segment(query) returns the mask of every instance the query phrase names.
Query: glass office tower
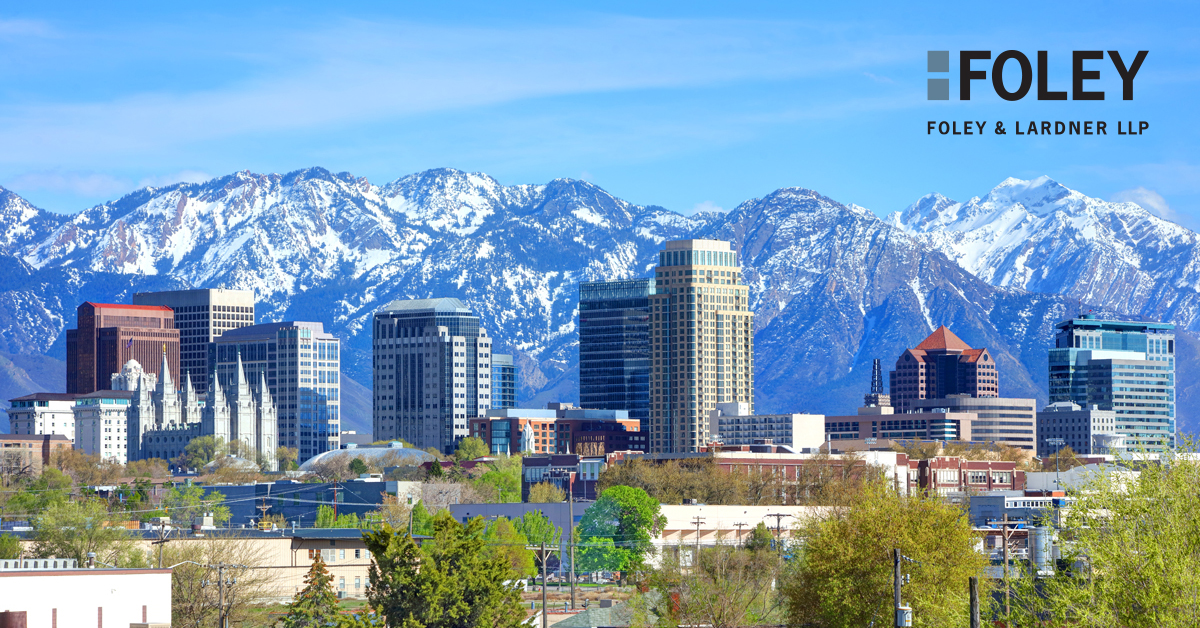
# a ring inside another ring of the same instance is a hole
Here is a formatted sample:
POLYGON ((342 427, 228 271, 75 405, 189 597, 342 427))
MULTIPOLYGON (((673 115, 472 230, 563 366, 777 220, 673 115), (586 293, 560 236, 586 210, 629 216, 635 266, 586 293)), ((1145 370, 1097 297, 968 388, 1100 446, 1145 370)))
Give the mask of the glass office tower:
POLYGON ((1124 445, 1131 451, 1143 449, 1157 453, 1174 447, 1176 435, 1175 412, 1175 346, 1174 325, 1164 323, 1099 320, 1090 314, 1056 324, 1055 348, 1049 351, 1049 403, 1073 402, 1085 409, 1110 410, 1116 413, 1116 432, 1124 437, 1124 445))
POLYGON ((268 387, 277 409, 277 436, 279 445, 298 449, 298 463, 340 446, 340 340, 324 330, 321 322, 288 321, 253 325, 226 330, 209 344, 209 371, 226 390, 237 387, 239 355, 251 389, 261 395, 259 373, 265 373, 268 387))
POLYGON ((508 354, 492 354, 492 370, 491 393, 493 409, 507 409, 516 407, 516 370, 513 360, 513 356, 508 354))
POLYGON ((589 282, 581 283, 579 302, 580 381, 580 406, 589 409, 628 411, 628 418, 638 420, 643 430, 649 429, 651 352, 650 347, 650 296, 654 294, 654 278, 589 282))

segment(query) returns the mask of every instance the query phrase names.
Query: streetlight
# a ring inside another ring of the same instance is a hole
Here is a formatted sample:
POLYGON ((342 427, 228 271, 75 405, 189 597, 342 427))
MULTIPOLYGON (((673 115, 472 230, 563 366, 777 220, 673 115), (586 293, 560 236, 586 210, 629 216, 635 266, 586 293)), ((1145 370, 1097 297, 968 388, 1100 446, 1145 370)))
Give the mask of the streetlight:
POLYGON ((1045 440, 1048 445, 1060 447, 1055 453, 1056 465, 1056 487, 1061 490, 1060 472, 1061 450, 1066 441, 1062 438, 1047 438, 1045 440))

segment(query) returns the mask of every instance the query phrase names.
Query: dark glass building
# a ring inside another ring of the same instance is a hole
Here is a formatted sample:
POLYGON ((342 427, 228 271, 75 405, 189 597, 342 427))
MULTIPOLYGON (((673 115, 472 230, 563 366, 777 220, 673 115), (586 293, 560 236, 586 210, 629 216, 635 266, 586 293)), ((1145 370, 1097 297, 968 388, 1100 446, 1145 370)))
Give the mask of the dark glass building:
POLYGON ((492 354, 491 409, 507 409, 516 407, 516 371, 512 355, 504 354, 492 354))
POLYGON ((590 282, 581 283, 579 304, 580 378, 580 403, 581 407, 605 410, 627 410, 630 419, 638 420, 644 431, 649 428, 651 355, 650 334, 650 297, 654 292, 655 280, 651 278, 590 282))

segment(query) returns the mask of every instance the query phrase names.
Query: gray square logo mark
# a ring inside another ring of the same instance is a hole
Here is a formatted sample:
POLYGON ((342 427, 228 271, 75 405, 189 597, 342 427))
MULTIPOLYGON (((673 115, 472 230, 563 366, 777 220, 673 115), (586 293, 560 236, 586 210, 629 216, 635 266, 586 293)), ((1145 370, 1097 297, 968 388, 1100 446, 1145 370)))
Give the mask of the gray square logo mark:
POLYGON ((949 51, 927 51, 928 56, 927 60, 928 72, 949 72, 949 51))
POLYGON ((928 82, 927 100, 949 100, 949 79, 934 79, 930 78, 928 82))

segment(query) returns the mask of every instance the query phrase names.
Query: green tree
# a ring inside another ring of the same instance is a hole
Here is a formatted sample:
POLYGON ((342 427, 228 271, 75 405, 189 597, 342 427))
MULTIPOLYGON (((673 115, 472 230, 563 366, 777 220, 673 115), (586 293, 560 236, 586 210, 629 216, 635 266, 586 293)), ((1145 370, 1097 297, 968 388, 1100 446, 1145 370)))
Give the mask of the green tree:
POLYGON ((313 528, 339 528, 354 529, 363 527, 356 513, 336 513, 333 507, 324 505, 320 505, 318 509, 313 528))
POLYGON ((196 485, 176 486, 169 490, 162 503, 162 507, 171 518, 173 522, 179 525, 190 525, 198 517, 212 512, 214 525, 219 525, 229 520, 231 514, 229 508, 224 505, 224 495, 215 491, 210 491, 206 494, 203 487, 196 485))
POLYGON ((49 467, 43 469, 42 475, 27 485, 25 489, 14 494, 4 505, 3 511, 10 519, 14 516, 27 515, 31 516, 41 512, 53 505, 66 503, 69 499, 73 486, 73 481, 70 476, 56 468, 49 467))
POLYGON ((40 557, 53 557, 75 559, 82 565, 86 563, 88 553, 95 553, 98 562, 117 566, 140 566, 145 564, 145 556, 135 547, 132 535, 123 527, 112 523, 113 518, 119 521, 124 517, 110 515, 106 502, 95 499, 88 499, 78 502, 55 503, 32 520, 33 553, 40 557))
POLYGON ((757 550, 770 549, 773 543, 774 537, 767 526, 764 522, 759 522, 751 532, 744 544, 746 549, 757 550))
POLYGON ((617 548, 611 537, 583 537, 581 541, 576 547, 576 558, 579 570, 586 572, 601 571, 617 571, 625 569, 628 561, 628 554, 622 550, 617 548))
POLYGON ((487 523, 484 536, 487 552, 490 557, 498 557, 508 562, 515 573, 522 577, 533 576, 537 570, 535 566, 535 553, 526 547, 531 543, 509 519, 502 517, 487 523))
POLYGON ((648 584, 658 595, 646 598, 652 612, 673 626, 710 626, 714 628, 738 628, 764 624, 777 625, 782 623, 777 597, 773 586, 779 570, 779 560, 772 553, 743 549, 728 544, 700 549, 698 560, 692 547, 683 546, 674 551, 664 551, 660 566, 649 573, 648 584))
POLYGON ((565 491, 555 485, 548 482, 541 482, 530 487, 530 491, 528 503, 560 503, 566 501, 566 496, 565 491))
POLYGON ((1030 625, 1033 614, 1045 625, 1082 627, 1119 626, 1130 628, 1200 626, 1200 573, 1200 492, 1200 462, 1193 439, 1183 439, 1176 452, 1162 453, 1159 461, 1140 464, 1131 469, 1109 468, 1089 473, 1073 497, 1069 509, 1062 511, 1060 537, 1063 554, 1054 577, 1015 583, 1014 621, 1030 625))
POLYGON ((477 437, 467 437, 460 440, 453 456, 456 461, 460 462, 488 456, 489 452, 487 445, 483 440, 477 437))
POLYGON ((394 532, 389 525, 363 535, 374 560, 369 570, 371 586, 368 593, 369 603, 383 615, 389 628, 474 628, 480 626, 499 628, 517 628, 525 618, 515 573, 507 560, 487 554, 483 541, 484 523, 481 518, 473 519, 465 525, 459 524, 445 511, 434 517, 434 539, 420 548, 407 534, 394 532))
POLYGON ((298 469, 297 461, 298 457, 298 449, 293 447, 285 447, 281 446, 276 448, 276 460, 278 461, 280 471, 288 471, 298 469))
POLYGON ((440 478, 444 477, 445 473, 439 461, 437 460, 430 461, 427 473, 428 478, 440 478))
POLYGON ((18 537, 11 535, 0 535, 0 559, 10 560, 19 558, 21 556, 23 549, 22 543, 18 537))
POLYGON ((495 493, 494 501, 498 503, 521 502, 521 472, 522 460, 521 456, 510 456, 506 454, 500 454, 494 461, 488 462, 485 466, 485 471, 475 483, 481 488, 487 487, 489 493, 495 493))
POLYGON ((579 525, 580 536, 589 539, 595 537, 611 539, 621 557, 619 570, 637 569, 653 551, 653 538, 659 535, 666 524, 666 517, 662 515, 659 502, 651 497, 642 489, 622 486, 614 486, 605 490, 597 501, 586 510, 579 525))
POLYGON ((361 457, 355 457, 349 464, 349 470, 356 476, 360 476, 369 473, 369 468, 365 462, 363 461, 361 457))
POLYGON ((423 502, 418 501, 412 511, 412 524, 413 534, 418 535, 432 535, 434 531, 433 528, 433 517, 425 507, 423 502))
POLYGON ((967 624, 969 576, 979 576, 982 587, 988 580, 985 576, 986 558, 975 549, 979 538, 962 509, 935 496, 898 494, 887 480, 875 478, 866 481, 848 507, 834 508, 801 522, 795 531, 803 544, 803 552, 782 577, 782 590, 790 624, 836 628, 891 624, 893 612, 893 567, 892 548, 899 548, 904 556, 915 560, 904 565, 905 572, 911 575, 911 585, 904 587, 904 599, 924 625, 943 626, 967 624))
POLYGON ((332 578, 321 556, 318 552, 305 578, 305 586, 294 598, 282 623, 283 628, 323 628, 334 624, 339 615, 338 600, 332 585, 332 578))
POLYGON ((544 542, 548 546, 558 546, 562 537, 562 528, 557 526, 540 510, 527 511, 522 517, 514 519, 514 525, 528 540, 530 544, 537 545, 544 542))
POLYGON ((184 457, 188 466, 195 468, 202 467, 228 451, 228 447, 222 438, 214 436, 200 436, 189 441, 184 450, 184 457))

